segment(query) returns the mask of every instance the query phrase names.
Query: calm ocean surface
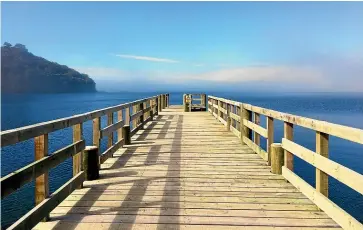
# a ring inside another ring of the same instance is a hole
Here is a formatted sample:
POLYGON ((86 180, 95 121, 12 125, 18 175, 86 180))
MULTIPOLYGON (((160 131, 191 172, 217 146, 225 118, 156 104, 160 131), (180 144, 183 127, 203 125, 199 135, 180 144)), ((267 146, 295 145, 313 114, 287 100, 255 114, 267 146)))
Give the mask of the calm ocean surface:
MULTIPOLYGON (((154 95, 158 93, 97 93, 93 94, 57 94, 35 95, 2 95, 1 102, 1 130, 5 130, 87 112, 154 95)), ((268 95, 228 93, 218 93, 206 92, 214 95, 294 114, 350 126, 363 129, 363 94, 273 94, 268 95)), ((34 183, 30 183, 1 201, 1 223, 2 227, 8 226, 31 209, 34 205, 34 183)), ((330 158, 335 161, 356 171, 363 175, 363 146, 331 136, 329 144, 330 158)), ((363 223, 363 196, 332 178, 329 179, 329 198, 363 223)), ((34 149, 32 139, 21 143, 3 148, 1 152, 1 175, 3 176, 30 163, 34 160, 34 149)), ((70 159, 50 171, 50 191, 54 191, 72 177, 72 160, 70 159)), ((70 127, 49 134, 50 143, 49 148, 50 153, 72 143, 72 131, 70 127)), ((315 132, 299 127, 294 127, 294 141, 312 150, 315 150, 315 132)), ((299 159, 295 158, 295 171, 309 183, 315 187, 315 169, 299 159)), ((84 124, 84 136, 86 140, 86 145, 92 145, 92 120, 84 124)), ((283 135, 283 129, 282 122, 276 121, 275 128, 275 142, 280 142, 283 135)), ((182 104, 182 93, 170 93, 170 104, 182 104)), ((102 151, 105 150, 106 140, 102 140, 102 151)), ((266 141, 261 139, 262 147, 266 149, 266 141)), ((264 117, 260 117, 263 127, 266 123, 264 117)), ((107 126, 105 117, 102 121, 102 127, 107 126)))

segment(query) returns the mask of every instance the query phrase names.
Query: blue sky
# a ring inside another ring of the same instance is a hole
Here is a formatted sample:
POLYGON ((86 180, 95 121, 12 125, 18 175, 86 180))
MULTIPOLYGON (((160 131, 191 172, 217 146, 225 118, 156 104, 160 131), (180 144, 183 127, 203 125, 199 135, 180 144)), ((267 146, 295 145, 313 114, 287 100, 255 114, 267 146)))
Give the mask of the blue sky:
POLYGON ((119 84, 129 87, 137 84, 142 88, 154 87, 157 91, 166 87, 202 89, 268 89, 273 87, 279 90, 306 91, 363 91, 363 2, 358 2, 1 2, 1 42, 20 43, 25 44, 32 53, 71 67, 88 74, 95 80, 101 90, 119 90, 119 84))

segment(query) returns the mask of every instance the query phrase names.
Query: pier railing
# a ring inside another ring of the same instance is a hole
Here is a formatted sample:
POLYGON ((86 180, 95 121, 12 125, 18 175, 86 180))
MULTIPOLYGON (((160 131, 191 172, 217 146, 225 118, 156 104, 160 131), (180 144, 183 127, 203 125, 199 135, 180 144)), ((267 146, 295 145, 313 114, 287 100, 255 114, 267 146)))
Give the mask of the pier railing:
POLYGON ((363 225, 358 221, 334 203, 328 197, 328 176, 332 177, 363 195, 363 175, 360 174, 329 159, 329 153, 328 148, 329 136, 334 136, 357 143, 363 144, 363 130, 308 118, 280 112, 214 96, 208 96, 208 111, 222 123, 232 132, 241 139, 242 143, 248 146, 271 165, 276 157, 272 153, 276 154, 281 153, 283 160, 275 162, 282 162, 279 166, 280 171, 285 178, 318 206, 322 210, 345 229, 363 229, 363 225), (314 130, 316 133, 316 148, 315 152, 293 142, 293 131, 294 125, 314 130), (295 173, 293 167, 294 155, 307 162, 316 169, 316 188, 312 187, 295 173), (284 122, 284 137, 281 144, 273 144, 274 140, 274 120, 279 120, 284 122), (260 136, 267 138, 267 152, 260 147, 260 136), (266 116, 266 127, 260 126, 260 115, 266 116))
POLYGON ((102 138, 107 137, 107 148, 103 153, 99 154, 99 164, 101 164, 109 158, 113 156, 114 152, 125 144, 129 144, 129 138, 133 135, 163 109, 169 105, 169 93, 155 96, 86 113, 14 129, 1 132, 1 147, 8 146, 34 138, 34 149, 35 161, 32 163, 1 178, 1 197, 2 199, 15 191, 27 183, 35 180, 35 207, 12 225, 9 229, 30 229, 36 225, 40 220, 47 220, 50 212, 77 188, 81 188, 85 177, 82 162, 82 153, 86 148, 85 141, 83 135, 83 123, 90 120, 93 120, 93 144, 100 151, 100 143, 102 138), (49 195, 49 186, 48 173, 50 169, 60 164, 70 157, 73 157, 73 177, 57 190, 53 193, 49 195), (73 143, 65 147, 50 154, 48 152, 48 134, 69 127, 73 127, 73 143), (107 127, 101 129, 101 118, 107 115, 107 127), (117 132, 117 140, 114 144, 113 135, 117 132), (117 116, 117 122, 114 123, 115 112, 117 116), (132 122, 132 128, 130 131, 130 122, 132 122))

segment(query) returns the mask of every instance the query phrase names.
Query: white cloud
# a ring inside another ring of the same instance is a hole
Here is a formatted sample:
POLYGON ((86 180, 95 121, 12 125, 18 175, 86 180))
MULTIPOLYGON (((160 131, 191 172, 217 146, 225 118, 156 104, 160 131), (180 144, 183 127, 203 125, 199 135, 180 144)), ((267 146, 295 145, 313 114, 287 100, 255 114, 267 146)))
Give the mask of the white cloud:
POLYGON ((148 83, 158 83, 168 85, 191 85, 195 82, 201 82, 223 86, 240 86, 252 83, 258 86, 261 85, 269 86, 271 84, 276 84, 286 89, 293 87, 299 87, 306 91, 313 90, 330 91, 363 92, 363 58, 335 58, 329 59, 320 57, 316 59, 312 59, 308 62, 304 63, 296 63, 293 65, 256 65, 240 67, 220 67, 221 69, 213 71, 206 71, 197 73, 186 70, 185 72, 175 71, 151 70, 127 71, 116 68, 92 67, 76 67, 75 69, 83 73, 89 74, 93 79, 98 80, 131 81, 148 83))
POLYGON ((129 55, 123 54, 117 54, 115 55, 122 58, 131 59, 142 60, 155 62, 159 62, 174 63, 179 63, 179 61, 173 60, 172 59, 160 58, 144 56, 129 55))
POLYGON ((192 74, 184 73, 179 73, 177 76, 168 78, 168 82, 181 82, 197 80, 204 81, 220 82, 229 83, 254 82, 260 81, 263 82, 270 82, 293 83, 307 82, 316 83, 321 83, 323 78, 322 74, 318 69, 307 67, 274 66, 261 66, 257 67, 253 66, 251 67, 244 67, 228 69, 219 69, 221 70, 192 74))

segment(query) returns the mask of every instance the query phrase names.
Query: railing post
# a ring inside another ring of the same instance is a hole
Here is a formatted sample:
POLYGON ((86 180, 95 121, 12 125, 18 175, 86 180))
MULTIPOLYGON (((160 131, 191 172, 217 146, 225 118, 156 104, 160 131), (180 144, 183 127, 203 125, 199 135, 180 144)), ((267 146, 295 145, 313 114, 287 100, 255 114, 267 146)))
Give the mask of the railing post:
POLYGON ((150 118, 150 120, 153 120, 154 114, 154 106, 153 108, 154 103, 154 99, 151 99, 149 102, 150 110, 149 114, 150 118))
POLYGON ((282 167, 284 163, 284 152, 281 144, 279 143, 273 143, 271 146, 271 172, 274 174, 282 174, 282 167))
POLYGON ((165 103, 164 99, 164 95, 162 93, 161 98, 161 112, 164 108, 164 101, 165 103))
POLYGON ((100 166, 99 159, 99 152, 98 154, 99 149, 95 146, 86 146, 83 156, 83 166, 85 174, 85 180, 94 180, 99 179, 99 164, 100 166))
MULTIPOLYGON (((289 123, 285 121, 284 124, 284 138, 285 138, 292 141, 293 139, 293 124, 289 123)), ((289 170, 293 171, 293 154, 285 150, 284 153, 284 164, 289 170)))
POLYGON ((267 117, 266 120, 267 118, 266 124, 267 122, 267 145, 268 161, 268 165, 271 165, 271 145, 273 144, 274 140, 274 119, 271 117, 267 117))
POLYGON ((183 94, 183 106, 184 112, 188 112, 186 98, 186 94, 183 94))
MULTIPOLYGON (((258 146, 260 146, 260 135, 255 131, 254 130, 253 135, 254 143, 258 146)), ((254 118, 253 119, 255 124, 260 125, 260 115, 258 113, 254 112, 253 114, 254 118)))
POLYGON ((123 135, 125 145, 127 145, 131 144, 130 126, 128 125, 126 125, 122 127, 122 137, 123 135))
MULTIPOLYGON (((100 138, 101 122, 101 117, 98 117, 93 119, 93 145, 97 147, 99 150, 100 148, 100 138)), ((98 162, 100 162, 99 160, 98 162)))
POLYGON ((143 102, 139 104, 139 111, 142 111, 141 115, 139 120, 141 125, 143 126, 143 124, 145 120, 145 114, 143 110, 145 107, 145 103, 143 102))
POLYGON ((130 107, 126 107, 128 108, 125 108, 125 125, 130 125, 130 107))
MULTIPOLYGON (((123 111, 121 110, 117 112, 117 120, 118 122, 123 120, 123 111)), ((117 140, 120 141, 121 141, 123 137, 122 134, 122 130, 121 128, 117 130, 117 140)))
MULTIPOLYGON (((40 203, 49 196, 49 183, 48 172, 47 172, 42 175, 36 178, 35 183, 35 204, 37 205, 40 203)), ((48 155, 48 134, 45 134, 34 138, 35 150, 35 160, 39 160, 43 158, 48 155)), ((49 214, 42 220, 45 221, 49 220, 49 214)))
POLYGON ((206 94, 201 94, 201 105, 205 107, 206 109, 207 107, 206 103, 207 104, 206 98, 206 94))
POLYGON ((158 95, 158 113, 161 112, 162 108, 161 107, 161 95, 158 95))
MULTIPOLYGON (((137 123, 138 118, 136 119, 134 119, 130 122, 132 122, 132 129, 135 129, 137 127, 138 121, 137 123)), ((132 113, 133 115, 137 113, 138 111, 138 105, 134 105, 132 108, 133 113, 132 111, 132 113)))
MULTIPOLYGON (((319 154, 324 157, 329 158, 329 152, 328 148, 329 142, 329 135, 318 131, 316 133, 316 153, 319 154)), ((316 169, 316 190, 325 196, 328 197, 328 175, 324 172, 317 168, 316 169)))
MULTIPOLYGON (((111 125, 113 124, 113 120, 114 116, 113 113, 109 113, 107 116, 107 126, 111 125)), ((109 134, 108 139, 107 147, 109 148, 112 147, 113 143, 113 132, 109 134)))
POLYGON ((169 94, 166 94, 166 107, 169 107, 169 94))
MULTIPOLYGON (((80 172, 82 171, 82 151, 77 154, 73 156, 73 176, 75 176, 80 172)), ((82 123, 81 123, 73 126, 73 142, 76 142, 82 140, 83 136, 82 123)), ((82 185, 78 187, 78 188, 82 188, 82 185)))
POLYGON ((218 100, 218 104, 217 117, 218 121, 221 116, 221 110, 220 112, 221 105, 221 101, 218 100))
POLYGON ((226 122, 227 120, 226 129, 228 131, 230 131, 231 120, 230 115, 230 105, 228 104, 226 104, 226 108, 227 112, 226 119, 227 119, 226 122))
POLYGON ((245 144, 243 140, 244 137, 249 138, 250 138, 251 134, 251 131, 248 127, 243 124, 243 120, 250 120, 251 112, 243 107, 243 103, 240 103, 240 124, 241 140, 242 144, 245 144))

